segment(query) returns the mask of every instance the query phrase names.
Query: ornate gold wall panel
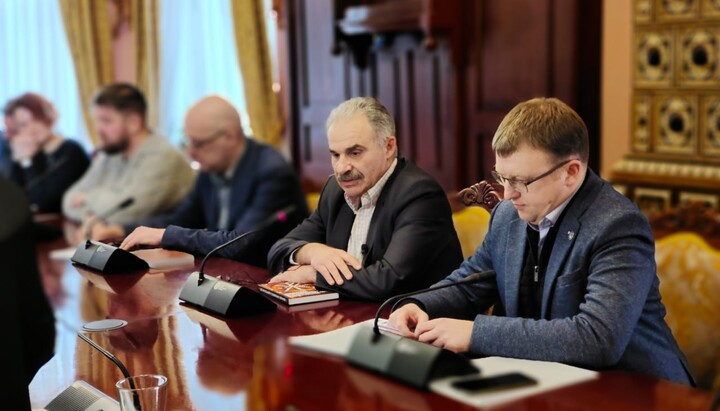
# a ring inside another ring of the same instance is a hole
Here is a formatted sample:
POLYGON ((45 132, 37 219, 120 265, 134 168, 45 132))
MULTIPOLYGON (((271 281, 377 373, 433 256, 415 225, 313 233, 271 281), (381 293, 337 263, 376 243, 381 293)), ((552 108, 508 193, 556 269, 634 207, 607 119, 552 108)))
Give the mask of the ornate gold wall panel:
POLYGON ((718 57, 718 47, 720 43, 718 40, 718 30, 709 28, 692 28, 679 31, 677 49, 680 55, 677 60, 678 64, 677 70, 679 77, 679 87, 708 86, 716 86, 720 85, 720 73, 718 57))
POLYGON ((635 83, 637 87, 670 87, 672 83, 673 73, 673 55, 674 49, 672 35, 671 31, 643 31, 636 34, 635 45, 635 83))
POLYGON ((656 99, 654 117, 657 123, 657 129, 654 140, 654 151, 658 153, 681 154, 695 154, 697 145, 696 123, 697 119, 697 108, 696 95, 658 95, 656 99))
POLYGON ((720 96, 714 95, 710 95, 702 97, 700 130, 701 136, 701 150, 706 156, 713 157, 720 157, 720 96))
POLYGON ((647 211, 674 206, 680 202, 694 199, 703 200, 718 207, 718 201, 706 201, 720 196, 720 0, 634 0, 633 78, 634 82, 630 147, 631 153, 612 168, 612 182, 647 211))
POLYGON ((651 127, 652 123, 652 98, 648 95, 635 95, 633 103, 633 124, 632 147, 635 152, 648 152, 650 148, 652 133, 651 127))

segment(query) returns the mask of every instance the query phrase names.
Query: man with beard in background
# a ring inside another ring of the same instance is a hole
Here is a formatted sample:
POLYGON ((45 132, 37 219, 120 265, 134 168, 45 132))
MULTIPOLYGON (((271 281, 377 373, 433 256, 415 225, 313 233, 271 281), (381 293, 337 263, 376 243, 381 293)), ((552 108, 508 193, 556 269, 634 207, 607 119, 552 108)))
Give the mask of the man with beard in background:
POLYGON ((195 176, 184 156, 163 137, 152 133, 146 125, 147 106, 142 92, 131 84, 118 83, 107 86, 97 94, 93 102, 93 114, 101 145, 89 169, 78 182, 67 191, 63 199, 63 213, 72 220, 83 221, 94 215, 100 215, 113 209, 130 197, 134 200, 131 204, 108 217, 107 222, 119 224, 129 223, 172 210, 188 192, 193 184, 195 176))

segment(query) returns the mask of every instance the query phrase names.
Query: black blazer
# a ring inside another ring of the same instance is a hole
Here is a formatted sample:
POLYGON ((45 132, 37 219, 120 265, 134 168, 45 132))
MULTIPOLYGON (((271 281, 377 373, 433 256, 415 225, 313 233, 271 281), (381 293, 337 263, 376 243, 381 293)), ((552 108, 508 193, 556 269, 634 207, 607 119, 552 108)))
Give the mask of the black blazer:
POLYGON ((3 314, 3 348, 0 352, 0 367, 9 377, 1 390, 4 407, 12 410, 30 409, 30 405, 27 387, 39 368, 53 356, 55 333, 54 316, 46 297, 38 274, 29 203, 21 189, 0 176, 0 254, 2 282, 0 289, 0 310, 3 314))
MULTIPOLYGON (((413 164, 403 158, 398 158, 397 166, 382 191, 371 221, 366 242, 367 249, 361 271, 350 268, 353 273, 353 279, 339 286, 330 286, 321 275, 317 274, 316 285, 320 288, 334 290, 347 297, 371 300, 383 300, 396 294, 426 287, 443 278, 458 266, 462 260, 460 244, 451 219, 451 211, 445 193, 433 178, 413 164)), ((274 275, 289 268, 289 254, 306 243, 317 242, 341 249, 346 250, 355 215, 344 199, 344 193, 334 177, 330 177, 322 191, 317 210, 307 219, 272 247, 268 256, 268 265, 274 275)))
POLYGON ((231 184, 231 194, 229 216, 230 230, 218 230, 217 223, 220 210, 218 195, 219 186, 213 182, 209 173, 200 173, 191 192, 186 196, 172 214, 153 218, 124 226, 126 234, 141 225, 166 229, 161 244, 163 248, 180 250, 199 255, 204 255, 214 248, 256 227, 275 212, 293 204, 296 208, 285 223, 278 223, 220 251, 217 255, 264 267, 268 251, 273 244, 308 216, 307 203, 297 175, 291 165, 272 147, 252 140, 247 140, 247 146, 235 170, 231 184))

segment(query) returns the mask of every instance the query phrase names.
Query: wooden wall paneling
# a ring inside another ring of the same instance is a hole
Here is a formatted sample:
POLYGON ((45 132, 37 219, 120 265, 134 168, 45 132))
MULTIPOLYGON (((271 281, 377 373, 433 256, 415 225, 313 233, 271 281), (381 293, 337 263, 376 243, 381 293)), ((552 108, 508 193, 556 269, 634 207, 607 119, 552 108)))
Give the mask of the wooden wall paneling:
POLYGON ((291 121, 293 125, 293 155, 307 191, 318 190, 332 171, 330 163, 324 126, 327 115, 337 102, 345 99, 347 82, 344 77, 345 56, 331 54, 333 35, 332 17, 333 9, 331 0, 320 0, 309 2, 298 0, 288 0, 289 21, 293 26, 289 31, 295 37, 290 40, 295 60, 291 61, 293 110, 291 121))
POLYGON ((572 105, 587 122, 592 136, 599 135, 599 30, 601 0, 461 0, 461 42, 452 49, 463 54, 455 56, 442 35, 435 49, 427 50, 419 37, 411 33, 391 35, 384 39, 384 46, 371 49, 366 70, 357 69, 347 45, 341 44, 342 52, 338 55, 331 55, 333 36, 333 0, 285 0, 288 5, 290 63, 291 141, 293 156, 304 179, 317 186, 322 184, 331 170, 328 158, 324 122, 330 110, 350 96, 374 95, 387 106, 396 120, 400 152, 434 176, 447 191, 454 191, 488 177, 494 161, 490 142, 501 119, 518 102, 537 96, 557 96, 572 105))
POLYGON ((519 102, 535 97, 557 97, 572 106, 585 121, 589 128, 591 147, 591 168, 599 163, 599 54, 601 1, 555 0, 532 1, 522 0, 489 0, 478 4, 474 16, 480 23, 473 39, 469 66, 466 72, 468 108, 467 154, 468 183, 490 178, 489 172, 494 164, 491 143, 495 130, 506 113, 519 102))
POLYGON ((536 96, 545 96, 549 89, 550 69, 548 62, 551 58, 548 18, 553 4, 550 0, 489 0, 482 3, 483 11, 481 25, 483 31, 481 35, 483 40, 480 63, 483 67, 478 93, 480 111, 489 110, 505 110, 512 107, 518 102, 536 96))
POLYGON ((601 71, 602 12, 603 2, 599 0, 587 1, 583 0, 576 3, 576 11, 579 21, 576 25, 576 36, 578 40, 575 47, 577 58, 572 63, 575 68, 576 75, 574 84, 576 96, 575 109, 585 122, 589 133, 590 152, 589 167, 599 174, 601 161, 601 117, 600 113, 601 91, 600 87, 601 71))

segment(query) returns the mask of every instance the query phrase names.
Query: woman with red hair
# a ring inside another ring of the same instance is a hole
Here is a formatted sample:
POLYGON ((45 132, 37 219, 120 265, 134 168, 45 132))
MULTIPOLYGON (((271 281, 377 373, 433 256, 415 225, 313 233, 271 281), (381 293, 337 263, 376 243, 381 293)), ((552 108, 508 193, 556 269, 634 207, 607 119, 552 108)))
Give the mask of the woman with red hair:
POLYGON ((52 130, 57 118, 57 113, 52 103, 39 94, 26 93, 8 102, 4 111, 6 115, 11 116, 16 128, 16 134, 9 138, 14 164, 11 171, 11 179, 25 189, 35 212, 46 213, 61 213, 61 203, 64 192, 83 175, 89 165, 89 159, 85 151, 77 142, 63 137, 52 130))

